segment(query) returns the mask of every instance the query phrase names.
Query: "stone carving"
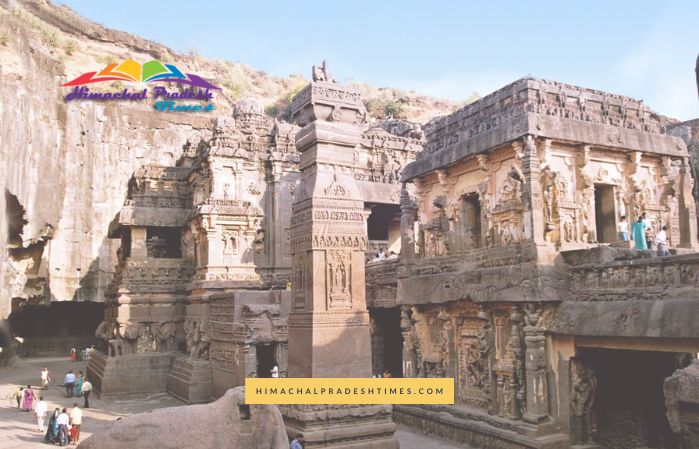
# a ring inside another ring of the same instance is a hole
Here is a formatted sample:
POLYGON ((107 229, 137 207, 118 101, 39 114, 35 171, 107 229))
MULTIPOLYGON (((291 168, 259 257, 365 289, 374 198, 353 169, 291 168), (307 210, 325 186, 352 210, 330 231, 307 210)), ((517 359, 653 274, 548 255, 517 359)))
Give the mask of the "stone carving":
POLYGON ((590 442, 595 433, 596 429, 594 418, 592 411, 596 392, 597 383, 597 379, 593 370, 578 360, 571 360, 571 380, 570 384, 571 412, 573 416, 571 430, 572 441, 579 444, 590 442))
POLYGON ((334 83, 336 81, 330 77, 325 60, 323 60, 320 66, 313 65, 312 70, 312 80, 315 82, 330 82, 334 83))
POLYGON ((327 268, 328 292, 331 306, 338 302, 347 302, 351 301, 351 268, 350 253, 346 251, 328 251, 326 264, 327 268))

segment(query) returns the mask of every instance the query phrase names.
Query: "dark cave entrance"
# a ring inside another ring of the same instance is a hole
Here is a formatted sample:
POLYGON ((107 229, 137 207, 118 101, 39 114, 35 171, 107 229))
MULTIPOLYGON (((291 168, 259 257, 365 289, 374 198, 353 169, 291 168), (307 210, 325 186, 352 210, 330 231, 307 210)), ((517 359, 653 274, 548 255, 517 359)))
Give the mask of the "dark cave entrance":
POLYGON ((400 325, 400 307, 392 308, 372 308, 369 310, 371 321, 372 370, 373 374, 383 376, 385 372, 390 373, 392 377, 402 377, 402 360, 403 340, 400 325))
POLYGON ((23 339, 18 350, 18 354, 31 356, 46 355, 64 355, 69 354, 71 348, 75 347, 78 351, 95 343, 94 332, 104 317, 104 304, 93 302, 53 302, 49 306, 39 305, 27 305, 11 313, 8 319, 12 335, 23 339))
POLYGON ((679 449, 678 440, 671 430, 667 418, 663 387, 664 380, 676 370, 687 366, 691 359, 690 354, 680 353, 583 348, 579 352, 579 360, 594 371, 597 381, 597 386, 592 409, 591 439, 602 447, 609 449, 636 449, 641 447, 657 449, 679 449))

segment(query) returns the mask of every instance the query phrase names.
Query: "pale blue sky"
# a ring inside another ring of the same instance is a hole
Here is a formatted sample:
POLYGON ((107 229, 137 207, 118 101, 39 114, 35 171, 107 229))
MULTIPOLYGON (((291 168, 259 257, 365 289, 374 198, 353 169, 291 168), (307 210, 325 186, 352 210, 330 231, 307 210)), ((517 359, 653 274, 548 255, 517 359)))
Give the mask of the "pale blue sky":
POLYGON ((392 86, 459 101, 477 90, 482 96, 520 77, 530 75, 641 98, 656 111, 683 120, 699 117, 699 102, 694 81, 694 65, 699 49, 699 0, 657 2, 645 1, 529 1, 377 1, 218 1, 187 2, 63 0, 77 12, 104 25, 146 37, 181 51, 196 49, 201 55, 245 63, 280 77, 299 72, 309 77, 311 65, 326 58, 332 75, 339 80, 357 80, 377 86, 392 86))

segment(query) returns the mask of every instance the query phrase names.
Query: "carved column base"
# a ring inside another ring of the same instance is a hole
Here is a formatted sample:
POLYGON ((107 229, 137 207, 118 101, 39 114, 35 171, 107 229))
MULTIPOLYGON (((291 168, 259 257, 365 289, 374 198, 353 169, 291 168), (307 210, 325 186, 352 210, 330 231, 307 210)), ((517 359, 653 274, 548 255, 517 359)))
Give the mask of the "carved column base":
POLYGON ((399 449, 399 444, 394 435, 396 427, 392 420, 392 405, 283 405, 279 407, 284 419, 288 435, 292 437, 301 432, 305 438, 305 449, 322 448, 365 449, 399 449))

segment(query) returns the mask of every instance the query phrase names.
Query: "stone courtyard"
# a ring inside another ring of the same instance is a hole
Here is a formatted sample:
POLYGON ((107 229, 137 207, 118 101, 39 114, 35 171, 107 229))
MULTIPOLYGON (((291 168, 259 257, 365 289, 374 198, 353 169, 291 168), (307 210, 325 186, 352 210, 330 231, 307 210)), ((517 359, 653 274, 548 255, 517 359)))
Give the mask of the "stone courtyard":
MULTIPOLYGON (((0 420, 3 424, 0 430, 0 449, 45 448, 44 435, 36 432, 36 421, 33 414, 18 410, 15 402, 7 399, 19 385, 36 384, 42 367, 48 367, 54 378, 49 390, 36 390, 37 395, 43 395, 51 410, 57 407, 72 407, 73 402, 78 402, 81 409, 83 404, 82 398, 66 398, 64 389, 61 385, 63 375, 69 370, 76 372, 80 370, 85 371, 86 362, 72 363, 67 357, 37 357, 20 360, 11 367, 0 367, 0 395, 5 401, 0 408, 0 420)), ((126 396, 118 399, 104 400, 96 396, 90 398, 90 409, 84 409, 84 423, 81 429, 81 442, 93 434, 103 432, 112 421, 132 414, 149 412, 158 408, 182 406, 183 402, 165 393, 157 393, 143 396, 126 396)), ((469 448, 461 444, 457 444, 435 437, 428 437, 402 425, 395 434, 403 449, 443 449, 469 448)))

